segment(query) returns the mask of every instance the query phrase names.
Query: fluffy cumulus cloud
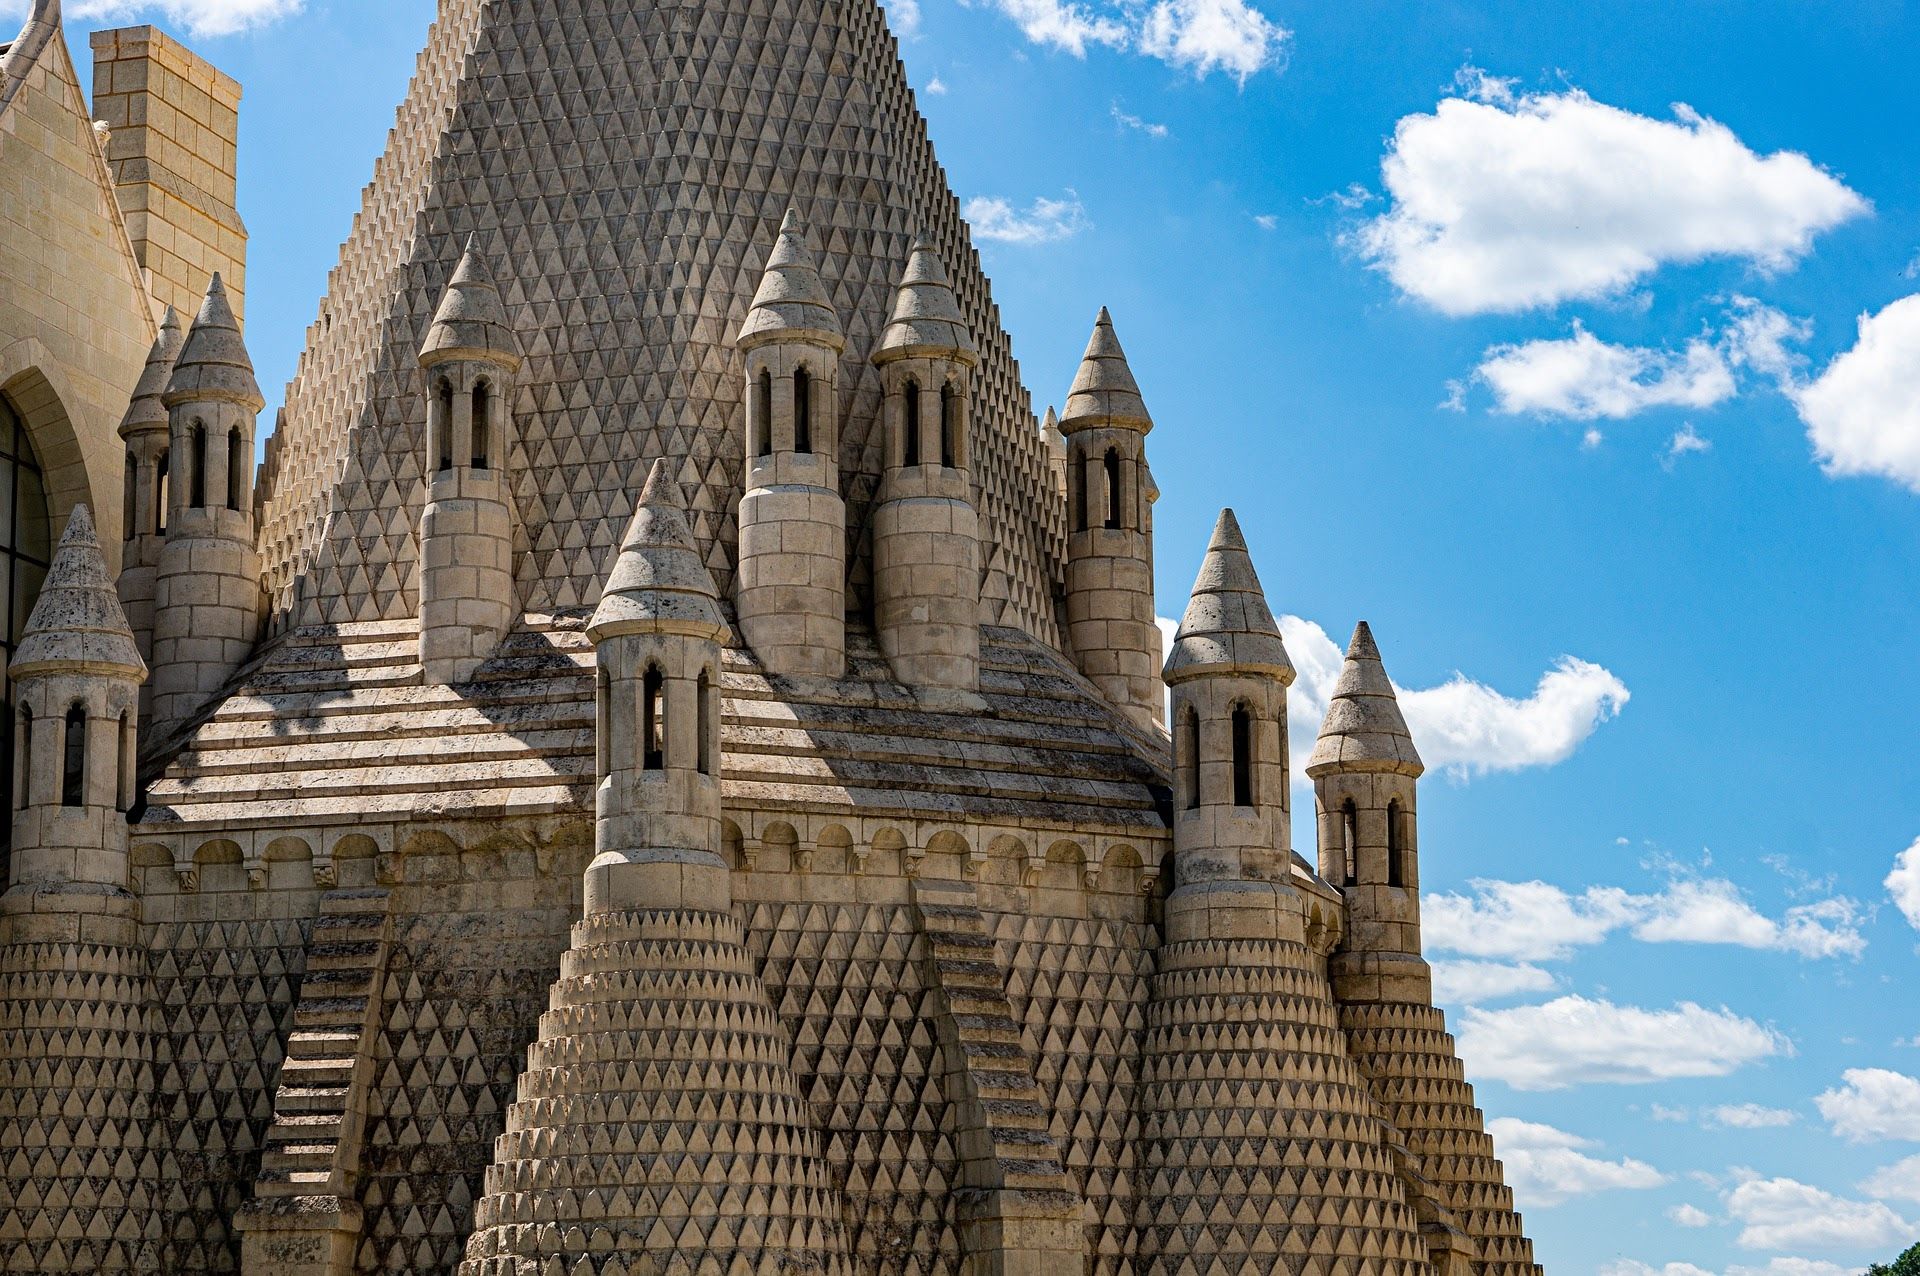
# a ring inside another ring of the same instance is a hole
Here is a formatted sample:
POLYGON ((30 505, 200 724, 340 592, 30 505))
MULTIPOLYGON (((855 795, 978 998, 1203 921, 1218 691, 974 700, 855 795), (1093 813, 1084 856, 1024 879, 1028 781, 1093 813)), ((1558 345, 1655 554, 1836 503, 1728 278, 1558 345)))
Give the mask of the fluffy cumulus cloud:
POLYGON ((1558 980, 1551 972, 1530 963, 1509 963, 1463 960, 1444 960, 1432 962, 1433 994, 1438 1003, 1450 1006, 1465 1006, 1506 999, 1517 995, 1550 992, 1558 988, 1558 980))
POLYGON ((1897 856, 1893 869, 1884 881, 1884 885, 1895 904, 1912 927, 1920 931, 1920 839, 1897 856))
POLYGON ((1704 1209, 1690 1203, 1683 1203, 1670 1207, 1666 1212, 1666 1216, 1678 1226, 1691 1229, 1706 1228, 1714 1223, 1714 1217, 1704 1209))
POLYGON ((1650 1164, 1631 1158, 1612 1160, 1590 1155, 1599 1143, 1547 1125, 1500 1117, 1487 1123, 1506 1169, 1507 1180, 1523 1210, 1549 1208, 1572 1198, 1610 1190, 1644 1190, 1664 1185, 1668 1178, 1650 1164))
POLYGON ((1738 885, 1727 879, 1682 877, 1670 881, 1655 892, 1637 893, 1613 886, 1589 886, 1577 894, 1541 881, 1474 880, 1469 894, 1445 892, 1430 894, 1423 902, 1424 933, 1430 948, 1483 960, 1527 962, 1567 959, 1579 948, 1599 944, 1620 931, 1648 943, 1703 943, 1787 952, 1808 959, 1856 957, 1865 950, 1861 906, 1845 896, 1833 896, 1789 907, 1776 918, 1758 911, 1738 885))
POLYGON ((1020 245, 1036 245, 1059 241, 1080 233, 1090 224, 1077 194, 1069 188, 1061 199, 1035 198, 1024 211, 1006 198, 979 195, 968 200, 963 210, 976 239, 1020 245))
POLYGON ((1083 58, 1091 46, 1137 51, 1203 77, 1219 70, 1241 83, 1258 72, 1283 65, 1290 32, 1245 0, 1157 0, 1153 4, 1095 7, 1066 0, 993 0, 994 6, 1016 23, 1029 41, 1083 58))
POLYGON ((1886 1069, 1849 1069, 1842 1074, 1842 1084, 1817 1096, 1814 1103, 1835 1134, 1855 1143, 1888 1140, 1920 1141, 1920 1079, 1886 1069))
POLYGON ((1920 1203, 1920 1155, 1914 1155, 1877 1170, 1860 1184, 1860 1190, 1871 1196, 1882 1199, 1894 1199, 1920 1203))
MULTIPOLYGON (((1564 656, 1539 681, 1530 697, 1514 698, 1460 674, 1433 688, 1399 690, 1400 705, 1427 766, 1445 770, 1458 777, 1552 765, 1565 760, 1599 725, 1615 716, 1630 698, 1626 684, 1599 664, 1564 656)), ((1305 758, 1323 718, 1343 661, 1344 650, 1318 624, 1288 614, 1278 620, 1298 675, 1290 693, 1289 712, 1295 755, 1305 758)))
POLYGON ((1798 1114, 1788 1109, 1772 1108, 1752 1103, 1718 1105, 1702 1113, 1703 1124, 1720 1128, 1754 1130, 1783 1128, 1797 1123, 1798 1114))
POLYGON ((1463 1012, 1458 1038, 1461 1053, 1473 1075, 1499 1080, 1521 1090, 1546 1091, 1587 1083, 1630 1084, 1727 1075, 1747 1064, 1791 1052, 1791 1044, 1776 1031, 1724 1008, 1715 1010, 1688 1001, 1664 1010, 1625 1006, 1579 996, 1565 996, 1543 1004, 1496 1010, 1473 1007, 1463 1012))
POLYGON ((1509 312, 1617 293, 1665 265, 1720 257, 1742 259, 1768 271, 1784 268, 1806 253, 1817 234, 1867 211, 1868 202, 1801 153, 1757 154, 1725 126, 1678 104, 1671 119, 1656 119, 1602 103, 1577 90, 1516 95, 1508 83, 1470 74, 1458 94, 1444 98, 1432 113, 1401 118, 1381 167, 1389 208, 1357 230, 1353 244, 1404 293, 1450 315, 1509 312))
POLYGON ((1891 1250, 1911 1245, 1917 1228, 1882 1201, 1859 1201, 1840 1197, 1822 1189, 1787 1178, 1752 1178, 1738 1183, 1726 1194, 1725 1202, 1730 1218, 1743 1226, 1736 1241, 1744 1248, 1762 1250, 1891 1250))
MULTIPOLYGON (((63 10, 68 21, 122 22, 155 15, 199 38, 227 35, 267 24, 303 11, 304 0, 69 0, 63 10)), ((0 18, 24 17, 31 5, 25 0, 0 0, 0 18)))
POLYGON ((1831 476, 1884 476, 1920 493, 1920 293, 1894 301, 1879 312, 1860 316, 1855 344, 1832 361, 1817 377, 1794 390, 1792 396, 1820 463, 1831 476))

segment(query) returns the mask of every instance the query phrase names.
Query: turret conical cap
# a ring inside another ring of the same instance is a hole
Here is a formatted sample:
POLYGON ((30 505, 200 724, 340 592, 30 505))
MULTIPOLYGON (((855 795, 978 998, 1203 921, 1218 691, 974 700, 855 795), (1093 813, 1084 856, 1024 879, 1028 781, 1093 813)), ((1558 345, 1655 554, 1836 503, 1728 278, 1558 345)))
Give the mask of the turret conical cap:
POLYGON ((9 670, 15 680, 41 673, 83 671, 140 682, 147 672, 105 563, 89 507, 82 503, 74 506, 9 670))
POLYGON ((265 404, 220 275, 217 271, 174 366, 162 401, 170 407, 180 403, 218 401, 235 403, 257 413, 265 404))
POLYGON ((1059 427, 1068 435, 1082 429, 1114 425, 1130 426, 1144 434, 1151 430, 1152 422, 1106 308, 1102 307, 1062 414, 1059 427))
POLYGON ((844 334, 818 271, 808 240, 807 226, 795 209, 788 209, 759 285, 735 343, 743 351, 776 341, 805 340, 830 347, 837 352, 845 348, 844 334))
POLYGON ((1233 510, 1225 508, 1220 515, 1163 672, 1169 686, 1208 674, 1267 675, 1290 685, 1296 676, 1279 630, 1268 605, 1233 510))
POLYGON ((1323 726, 1305 771, 1310 778, 1339 771, 1393 772, 1418 778, 1424 769, 1368 623, 1361 621, 1355 629, 1323 726))
POLYGON ((436 311, 421 348, 420 361, 423 367, 454 359, 483 359, 503 364, 510 370, 517 370, 522 360, 521 348, 509 322, 502 299, 474 239, 470 238, 436 311))
POLYGON ((169 417, 163 399, 175 365, 186 340, 186 333, 176 309, 168 305, 158 334, 134 389, 128 409, 119 428, 123 440, 144 430, 167 428, 169 417))
POLYGON ((924 237, 913 244, 906 267, 896 292, 892 313, 872 358, 876 364, 908 357, 924 357, 955 361, 970 367, 978 365, 979 354, 938 254, 924 237))
POLYGON ((597 644, 610 637, 631 633, 673 633, 723 641, 727 631, 719 610, 714 582, 695 547, 680 486, 669 477, 664 457, 654 463, 586 634, 597 644))

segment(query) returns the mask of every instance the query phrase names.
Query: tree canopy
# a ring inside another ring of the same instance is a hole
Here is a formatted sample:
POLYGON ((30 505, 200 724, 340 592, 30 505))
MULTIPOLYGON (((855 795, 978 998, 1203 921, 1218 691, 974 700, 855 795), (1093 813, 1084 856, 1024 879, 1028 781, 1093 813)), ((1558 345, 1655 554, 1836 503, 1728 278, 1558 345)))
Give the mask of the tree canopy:
POLYGON ((1889 1264, 1873 1263, 1867 1270, 1867 1276, 1920 1276, 1920 1243, 1916 1243, 1889 1264))

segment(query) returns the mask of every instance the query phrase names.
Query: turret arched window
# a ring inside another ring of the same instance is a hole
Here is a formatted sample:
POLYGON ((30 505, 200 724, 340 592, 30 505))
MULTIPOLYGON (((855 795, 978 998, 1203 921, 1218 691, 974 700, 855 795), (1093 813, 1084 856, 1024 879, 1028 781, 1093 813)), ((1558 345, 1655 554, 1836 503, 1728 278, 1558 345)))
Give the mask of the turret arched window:
POLYGON ((450 471, 454 465, 453 420, 454 391, 449 381, 442 379, 438 384, 434 409, 435 418, 433 424, 436 454, 434 465, 438 472, 450 471))
POLYGON ((1357 832, 1357 814, 1354 802, 1350 799, 1344 803, 1341 813, 1341 835, 1343 858, 1343 884, 1350 886, 1358 884, 1357 832))
POLYGON ((750 426, 752 454, 756 457, 768 456, 772 450, 772 379, 770 371, 763 370, 755 382, 750 409, 750 426))
POLYGON ((1234 805, 1238 807, 1253 807, 1256 802, 1253 747, 1253 720, 1251 712, 1244 706, 1236 706, 1232 716, 1232 759, 1234 794, 1234 805))
POLYGON ((207 438, 204 424, 196 420, 191 427, 189 467, 190 499, 190 508, 203 508, 206 504, 205 482, 207 454, 207 438))
POLYGON ((644 674, 642 684, 641 722, 642 770, 664 770, 666 754, 666 730, 663 676, 657 667, 649 666, 644 674))
POLYGON ((942 466, 955 469, 960 463, 960 443, 959 400, 951 383, 942 385, 940 397, 940 415, 942 454, 942 466))
POLYGON ((230 431, 227 443, 227 481, 226 508, 235 511, 240 510, 243 500, 246 476, 245 442, 239 427, 234 427, 230 431))
POLYGON ((1191 810, 1200 806, 1200 724, 1197 712, 1189 708, 1184 716, 1181 726, 1182 734, 1181 744, 1184 751, 1182 772, 1185 789, 1185 808, 1191 810))
POLYGON ((1122 525, 1121 478, 1121 459, 1116 448, 1108 448, 1104 457, 1104 465, 1106 492, 1106 504, 1105 527, 1109 529, 1119 529, 1122 525))
POLYGON ((916 381, 908 380, 904 388, 903 437, 902 464, 906 466, 916 466, 920 464, 921 445, 921 420, 920 389, 916 381))
POLYGON ((1397 799, 1389 802, 1387 813, 1387 863, 1388 875, 1387 884, 1392 887, 1404 887, 1406 883, 1405 861, 1403 840, 1404 834, 1402 809, 1397 799))
POLYGON ((119 722, 118 739, 118 760, 116 782, 116 809, 123 813, 132 811, 135 801, 136 773, 136 726, 133 711, 124 709, 119 722))
POLYGON ((700 774, 712 775, 712 739, 714 722, 712 682, 708 671, 702 670, 697 682, 697 712, 698 718, 697 769, 700 774))
POLYGON ((471 443, 470 448, 472 467, 477 470, 489 469, 489 446, 491 427, 491 406, 493 391, 489 383, 483 380, 476 384, 472 397, 471 443))
POLYGON ((86 712, 82 704, 76 703, 70 707, 65 719, 62 783, 62 805, 76 808, 84 804, 86 776, 86 712))
POLYGON ((813 452, 812 429, 812 378, 803 366, 794 371, 794 451, 801 453, 813 452))

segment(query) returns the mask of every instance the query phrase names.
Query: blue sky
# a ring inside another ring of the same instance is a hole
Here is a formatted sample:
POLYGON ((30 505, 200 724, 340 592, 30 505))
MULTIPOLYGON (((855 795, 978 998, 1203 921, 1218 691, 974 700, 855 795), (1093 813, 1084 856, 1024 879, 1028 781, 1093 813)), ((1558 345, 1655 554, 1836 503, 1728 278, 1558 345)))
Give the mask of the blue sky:
MULTIPOLYGON (((1920 815, 1912 724, 1920 718, 1920 299, 1920 83, 1910 74, 1920 17, 1902 3, 1633 5, 1189 0, 1064 6, 1055 0, 893 0, 907 63, 956 191, 971 207, 1002 312, 1038 404, 1062 399, 1098 306, 1109 305, 1153 412, 1161 612, 1177 616, 1218 506, 1236 506, 1301 670, 1295 739, 1309 738, 1346 631, 1371 619, 1431 765, 1421 801, 1428 940, 1468 1062, 1547 1268, 1563 1276, 1835 1276, 1920 1241, 1920 1051, 1914 980, 1920 891, 1920 815)), ((285 382, 435 6, 425 0, 186 0, 118 13, 163 18, 244 83, 241 204, 251 230, 248 338, 270 395, 285 382)), ((102 25, 70 0, 71 29, 102 25)))

